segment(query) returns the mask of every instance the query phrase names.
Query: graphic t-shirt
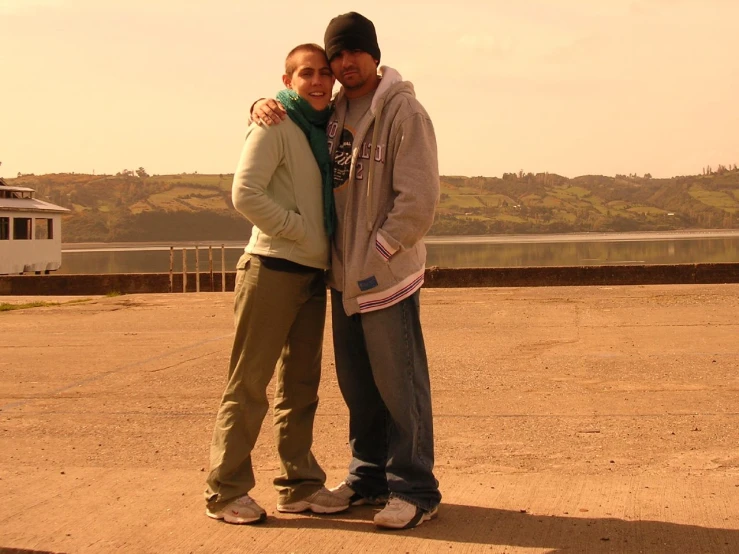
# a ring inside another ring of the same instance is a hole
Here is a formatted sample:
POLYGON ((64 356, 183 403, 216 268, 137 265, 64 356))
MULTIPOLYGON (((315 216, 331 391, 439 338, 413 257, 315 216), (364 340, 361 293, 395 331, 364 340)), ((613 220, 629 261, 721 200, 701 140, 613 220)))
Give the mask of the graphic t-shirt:
MULTIPOLYGON (((351 166, 352 151, 357 125, 369 109, 374 95, 374 91, 359 98, 350 100, 349 99, 343 129, 339 130, 336 120, 330 124, 328 130, 329 150, 333 147, 334 141, 338 141, 333 157, 333 188, 337 189, 345 185, 349 178, 351 166)), ((344 205, 336 203, 337 227, 332 242, 333 256, 343 261, 343 248, 342 241, 346 223, 344 219, 344 205)), ((359 157, 355 172, 355 180, 360 181, 364 178, 365 168, 363 164, 364 160, 359 157)), ((344 290, 341 272, 337 271, 332 274, 332 285, 339 290, 344 290)))
MULTIPOLYGON (((333 187, 338 188, 345 184, 349 178, 354 137, 358 123, 369 109, 374 95, 373 91, 359 98, 349 100, 343 129, 339 132, 337 121, 331 124, 328 131, 329 149, 334 141, 338 142, 333 158, 333 187)), ((356 180, 362 180, 364 172, 362 161, 358 160, 356 171, 356 180)))

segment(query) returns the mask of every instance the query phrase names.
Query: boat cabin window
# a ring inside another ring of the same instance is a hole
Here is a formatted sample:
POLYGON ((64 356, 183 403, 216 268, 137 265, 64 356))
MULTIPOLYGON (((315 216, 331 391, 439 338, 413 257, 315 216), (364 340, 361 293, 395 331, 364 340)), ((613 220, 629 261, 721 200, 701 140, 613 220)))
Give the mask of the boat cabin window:
POLYGON ((0 217, 0 240, 10 240, 10 217, 0 217))
POLYGON ((32 240, 32 218, 13 218, 13 238, 16 240, 32 240))
POLYGON ((35 218, 35 240, 48 240, 53 239, 53 219, 43 218, 35 218))
POLYGON ((5 198, 28 199, 33 199, 33 191, 25 191, 3 190, 0 189, 0 198, 5 198))

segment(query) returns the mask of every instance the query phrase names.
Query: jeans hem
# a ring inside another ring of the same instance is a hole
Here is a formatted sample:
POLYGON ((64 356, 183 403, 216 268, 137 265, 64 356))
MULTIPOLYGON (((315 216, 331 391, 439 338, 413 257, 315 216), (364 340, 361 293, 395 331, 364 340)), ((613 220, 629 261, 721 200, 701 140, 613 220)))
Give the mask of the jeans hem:
POLYGON ((426 512, 429 512, 439 505, 439 502, 432 502, 424 501, 426 502, 420 500, 401 493, 397 493, 393 492, 389 497, 396 497, 409 503, 426 512))
POLYGON ((376 489, 370 491, 364 488, 361 483, 363 479, 350 475, 343 479, 345 483, 357 494, 363 498, 369 500, 385 497, 389 495, 389 491, 386 489, 379 491, 376 489))

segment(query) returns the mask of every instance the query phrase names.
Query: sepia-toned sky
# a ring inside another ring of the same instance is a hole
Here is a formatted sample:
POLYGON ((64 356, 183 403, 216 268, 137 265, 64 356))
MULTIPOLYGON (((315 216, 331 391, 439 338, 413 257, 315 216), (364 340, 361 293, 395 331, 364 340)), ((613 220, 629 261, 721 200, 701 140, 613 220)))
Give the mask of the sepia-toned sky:
POLYGON ((505 171, 550 172, 572 177, 585 174, 650 173, 656 178, 700 173, 702 166, 739 163, 739 4, 736 0, 467 0, 378 0, 353 4, 343 1, 161 0, 0 0, 0 176, 13 177, 18 173, 87 172, 110 173, 142 166, 150 173, 231 173, 235 169, 251 102, 280 90, 285 53, 301 42, 323 43, 324 26, 336 15, 355 9, 374 21, 383 61, 411 81, 435 124, 442 175, 499 176, 505 171))

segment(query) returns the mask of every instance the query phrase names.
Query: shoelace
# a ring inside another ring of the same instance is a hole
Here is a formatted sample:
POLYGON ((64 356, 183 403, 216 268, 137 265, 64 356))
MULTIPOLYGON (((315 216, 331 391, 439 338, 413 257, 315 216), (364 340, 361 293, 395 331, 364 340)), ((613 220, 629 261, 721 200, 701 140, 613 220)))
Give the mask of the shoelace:
POLYGON ((405 503, 400 499, 396 497, 391 497, 388 502, 386 506, 386 509, 391 510, 400 510, 404 507, 405 503))

